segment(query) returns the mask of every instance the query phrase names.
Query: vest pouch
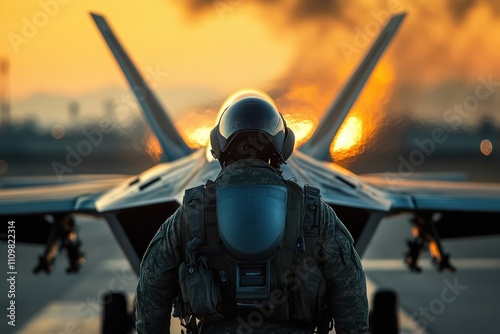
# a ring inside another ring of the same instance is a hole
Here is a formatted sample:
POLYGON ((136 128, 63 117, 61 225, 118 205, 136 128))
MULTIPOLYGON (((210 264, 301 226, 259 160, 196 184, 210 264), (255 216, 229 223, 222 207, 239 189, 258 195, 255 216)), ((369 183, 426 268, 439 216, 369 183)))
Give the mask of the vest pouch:
POLYGON ((203 256, 193 265, 188 265, 184 262, 180 265, 179 272, 179 282, 183 301, 188 305, 188 313, 193 315, 206 317, 214 315, 217 313, 217 308, 220 304, 221 300, 220 290, 218 286, 215 282, 212 270, 208 269, 206 265, 207 259, 203 256))
POLYGON ((311 323, 315 322, 324 306, 326 289, 326 282, 320 269, 317 265, 316 261, 310 259, 310 262, 307 258, 303 261, 299 261, 295 269, 296 281, 295 289, 292 293, 293 303, 293 319, 311 323))

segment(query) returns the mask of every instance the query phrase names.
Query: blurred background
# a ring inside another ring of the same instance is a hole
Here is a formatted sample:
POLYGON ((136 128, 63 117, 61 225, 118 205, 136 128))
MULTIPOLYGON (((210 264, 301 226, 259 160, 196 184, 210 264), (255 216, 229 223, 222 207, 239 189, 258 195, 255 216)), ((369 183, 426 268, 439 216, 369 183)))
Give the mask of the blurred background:
POLYGON ((406 11, 407 16, 394 40, 385 53, 332 145, 331 154, 335 161, 357 173, 397 173, 437 171, 466 171, 471 180, 500 181, 499 165, 500 123, 500 49, 496 38, 500 29, 500 2, 486 0, 438 1, 432 4, 421 1, 398 0, 386 1, 307 1, 191 0, 182 2, 165 0, 114 2, 64 0, 3 2, 0 7, 0 72, 0 176, 53 175, 59 163, 67 167, 72 152, 81 152, 81 162, 66 174, 103 173, 137 173, 157 163, 161 155, 161 149, 145 122, 129 88, 89 15, 90 10, 105 15, 137 65, 172 117, 189 145, 196 147, 206 145, 209 131, 214 125, 218 109, 226 97, 239 88, 254 86, 269 92, 297 135, 299 144, 307 139, 390 15, 406 11), (93 132, 95 140, 87 147, 79 147, 93 132), (433 131, 440 133, 439 142, 433 140, 433 131), (102 123, 114 125, 105 133, 102 123))

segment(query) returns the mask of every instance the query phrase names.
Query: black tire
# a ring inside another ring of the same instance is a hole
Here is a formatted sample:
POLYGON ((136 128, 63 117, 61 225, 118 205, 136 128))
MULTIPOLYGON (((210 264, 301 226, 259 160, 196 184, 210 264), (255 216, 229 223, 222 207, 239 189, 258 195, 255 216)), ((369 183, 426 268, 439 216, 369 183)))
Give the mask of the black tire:
POLYGON ((108 293, 103 296, 102 302, 103 304, 102 331, 103 334, 125 334, 129 333, 130 327, 130 319, 127 310, 127 303, 126 296, 122 293, 108 293))
POLYGON ((398 311, 398 301, 396 291, 388 290, 377 291, 373 300, 373 306, 370 318, 371 326, 371 334, 399 334, 398 311))

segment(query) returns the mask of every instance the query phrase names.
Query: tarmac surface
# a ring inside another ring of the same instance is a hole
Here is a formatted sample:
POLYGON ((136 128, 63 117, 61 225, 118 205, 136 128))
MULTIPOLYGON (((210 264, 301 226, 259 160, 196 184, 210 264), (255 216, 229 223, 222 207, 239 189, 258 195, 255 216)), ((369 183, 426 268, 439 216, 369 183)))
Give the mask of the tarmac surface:
MULTIPOLYGON (((403 255, 406 250, 405 241, 410 235, 410 228, 405 215, 383 219, 362 261, 369 280, 369 287, 372 293, 374 288, 390 288, 396 290, 400 299, 402 327, 401 333, 427 333, 431 334, 464 333, 500 333, 499 319, 500 315, 500 237, 486 237, 456 240, 444 242, 445 250, 451 254, 451 261, 458 268, 455 273, 439 273, 431 266, 428 255, 424 255, 421 261, 423 272, 419 274, 411 273, 403 265, 403 255)), ((4 242, 0 244, 0 258, 5 277, 0 285, 1 307, 4 314, 0 319, 0 333, 45 334, 60 334, 99 333, 101 324, 101 297, 109 291, 126 291, 132 302, 137 280, 122 252, 104 220, 83 216, 76 216, 87 262, 78 275, 68 275, 64 272, 67 266, 65 254, 61 255, 52 274, 33 275, 32 271, 42 250, 41 246, 16 245, 16 263, 15 298, 6 298, 11 285, 7 283, 7 246, 4 242), (8 325, 8 309, 10 300, 15 300, 15 327, 8 325)), ((179 333, 178 320, 173 319, 172 333, 179 333)))

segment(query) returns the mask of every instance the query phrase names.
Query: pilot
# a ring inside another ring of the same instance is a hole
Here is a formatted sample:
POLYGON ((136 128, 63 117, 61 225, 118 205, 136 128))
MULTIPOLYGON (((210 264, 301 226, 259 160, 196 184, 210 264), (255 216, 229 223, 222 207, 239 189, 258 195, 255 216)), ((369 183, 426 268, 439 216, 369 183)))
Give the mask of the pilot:
POLYGON ((294 136, 269 96, 262 92, 242 92, 229 99, 222 107, 219 122, 210 134, 212 153, 223 168, 214 181, 186 191, 182 205, 160 228, 152 240, 142 260, 136 298, 136 326, 138 333, 169 333, 172 309, 175 317, 179 317, 187 333, 255 333, 311 333, 316 329, 318 333, 326 333, 334 327, 337 334, 350 333, 366 333, 368 329, 368 309, 365 276, 351 236, 330 206, 320 200, 319 189, 307 186, 302 187, 284 177, 281 167, 293 152, 294 136))

